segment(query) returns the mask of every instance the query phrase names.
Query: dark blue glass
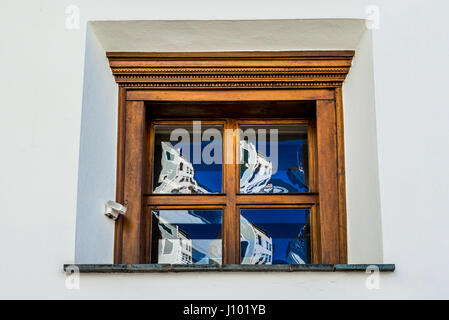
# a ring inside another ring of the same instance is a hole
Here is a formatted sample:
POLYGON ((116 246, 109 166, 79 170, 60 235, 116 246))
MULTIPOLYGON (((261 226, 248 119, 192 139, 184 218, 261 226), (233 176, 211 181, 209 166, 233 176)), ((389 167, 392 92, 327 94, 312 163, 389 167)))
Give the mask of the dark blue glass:
POLYGON ((223 160, 222 153, 223 149, 222 134, 222 126, 202 125, 195 140, 193 125, 155 125, 154 161, 153 193, 222 193, 222 166, 223 160), (212 139, 204 134, 212 131, 216 133, 212 139), (204 136, 206 141, 202 141, 204 136))
POLYGON ((280 193, 309 192, 308 179, 308 159, 307 124, 292 124, 290 125, 245 125, 240 127, 240 193, 280 193))
POLYGON ((220 210, 158 210, 153 212, 152 229, 152 253, 151 262, 161 264, 222 264, 222 241, 221 237, 222 213, 220 210))
POLYGON ((309 209, 243 209, 241 212, 241 264, 301 264, 310 263, 310 238, 309 209))

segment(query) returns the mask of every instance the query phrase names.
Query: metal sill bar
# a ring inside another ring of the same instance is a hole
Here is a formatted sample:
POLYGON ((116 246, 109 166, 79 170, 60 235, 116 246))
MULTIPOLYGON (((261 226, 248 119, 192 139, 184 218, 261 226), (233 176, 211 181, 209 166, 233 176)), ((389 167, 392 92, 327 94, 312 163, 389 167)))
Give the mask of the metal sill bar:
POLYGON ((315 264, 293 265, 239 265, 235 264, 231 265, 174 265, 152 264, 65 264, 63 268, 65 272, 96 273, 143 273, 166 272, 366 272, 369 266, 372 271, 376 266, 380 272, 392 272, 396 269, 394 264, 315 264))

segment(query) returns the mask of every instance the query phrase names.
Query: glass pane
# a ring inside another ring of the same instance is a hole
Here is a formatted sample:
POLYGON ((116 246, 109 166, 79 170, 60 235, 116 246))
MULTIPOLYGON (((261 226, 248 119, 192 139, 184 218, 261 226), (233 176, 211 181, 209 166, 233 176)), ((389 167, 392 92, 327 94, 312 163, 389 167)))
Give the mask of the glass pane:
POLYGON ((202 125, 195 121, 195 125, 155 125, 154 167, 153 190, 154 193, 222 193, 222 165, 223 159, 222 126, 216 125, 202 125))
POLYGON ((274 193, 309 192, 308 179, 308 155, 307 132, 307 124, 293 124, 291 125, 244 125, 240 126, 240 193, 274 193))
POLYGON ((152 263, 165 264, 222 264, 222 243, 221 236, 222 214, 221 210, 159 210, 157 211, 152 211, 152 255, 151 259, 152 263))
POLYGON ((240 227, 241 237, 241 264, 303 264, 310 263, 310 238, 309 209, 245 209, 241 211, 240 227))

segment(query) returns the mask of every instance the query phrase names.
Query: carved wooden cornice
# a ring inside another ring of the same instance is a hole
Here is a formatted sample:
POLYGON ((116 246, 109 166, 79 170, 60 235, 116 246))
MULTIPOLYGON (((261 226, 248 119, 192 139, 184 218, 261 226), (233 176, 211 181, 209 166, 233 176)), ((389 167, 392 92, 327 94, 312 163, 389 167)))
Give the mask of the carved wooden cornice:
POLYGON ((341 86, 351 66, 354 51, 288 51, 286 52, 232 52, 188 53, 149 53, 127 52, 108 52, 107 55, 112 72, 119 86, 130 88, 161 89, 233 89, 300 88, 335 88, 341 86))

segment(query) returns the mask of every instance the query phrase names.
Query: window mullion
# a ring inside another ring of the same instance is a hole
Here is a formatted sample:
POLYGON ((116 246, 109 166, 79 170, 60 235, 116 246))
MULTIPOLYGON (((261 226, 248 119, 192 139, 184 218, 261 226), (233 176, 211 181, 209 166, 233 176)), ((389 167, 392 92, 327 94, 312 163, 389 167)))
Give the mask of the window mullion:
POLYGON ((240 233, 239 229, 240 225, 240 218, 239 213, 236 207, 236 193, 238 185, 237 182, 237 158, 236 149, 238 137, 236 135, 237 123, 235 120, 229 119, 225 125, 224 136, 225 153, 224 174, 226 201, 226 205, 223 216, 223 260, 225 264, 240 264, 240 233))

